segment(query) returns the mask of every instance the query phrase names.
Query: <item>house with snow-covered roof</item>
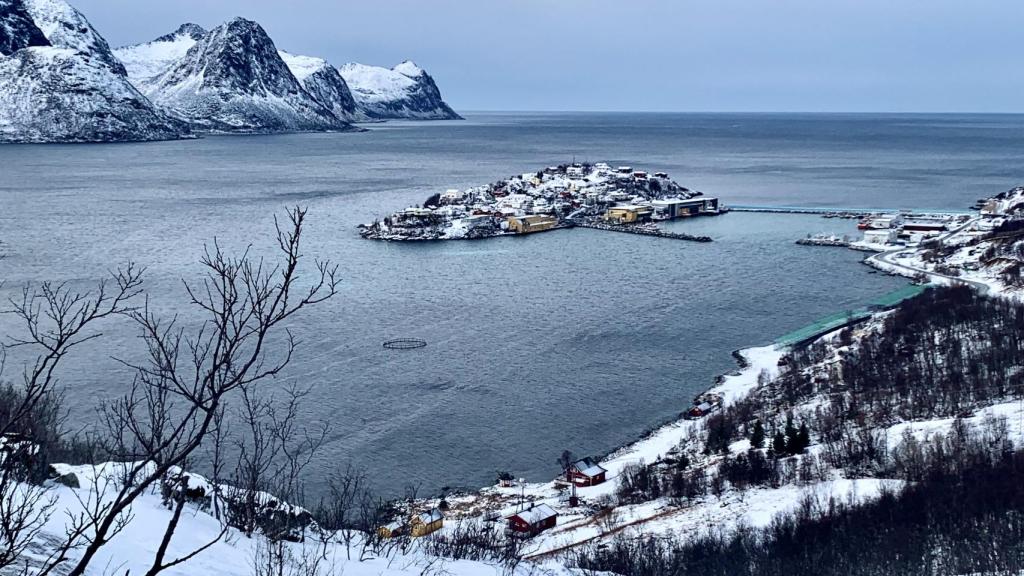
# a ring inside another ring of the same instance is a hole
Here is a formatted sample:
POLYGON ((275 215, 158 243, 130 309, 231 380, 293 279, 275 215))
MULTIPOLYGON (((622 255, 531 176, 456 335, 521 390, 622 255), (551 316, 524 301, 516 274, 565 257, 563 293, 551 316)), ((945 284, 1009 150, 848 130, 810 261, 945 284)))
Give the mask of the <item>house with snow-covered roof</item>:
POLYGON ((439 508, 434 508, 429 511, 423 512, 414 516, 409 523, 410 527, 410 533, 412 537, 419 537, 427 535, 436 531, 443 527, 444 515, 439 508))
POLYGON ((567 480, 578 486, 584 487, 597 485, 606 481, 607 470, 590 458, 584 458, 573 463, 567 471, 568 476, 567 480))
POLYGON ((553 527, 557 524, 558 513, 547 504, 531 504, 529 508, 514 513, 506 517, 509 530, 516 533, 534 535, 553 527))

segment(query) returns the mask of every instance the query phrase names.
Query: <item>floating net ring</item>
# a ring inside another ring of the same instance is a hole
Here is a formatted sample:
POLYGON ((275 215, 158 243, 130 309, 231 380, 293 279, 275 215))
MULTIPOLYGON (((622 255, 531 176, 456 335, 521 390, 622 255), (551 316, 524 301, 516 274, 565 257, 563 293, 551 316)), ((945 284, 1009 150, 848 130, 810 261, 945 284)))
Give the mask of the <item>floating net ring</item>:
POLYGON ((401 350, 405 350, 421 348, 427 345, 426 341, 418 339, 403 338, 385 341, 382 346, 387 349, 401 350))

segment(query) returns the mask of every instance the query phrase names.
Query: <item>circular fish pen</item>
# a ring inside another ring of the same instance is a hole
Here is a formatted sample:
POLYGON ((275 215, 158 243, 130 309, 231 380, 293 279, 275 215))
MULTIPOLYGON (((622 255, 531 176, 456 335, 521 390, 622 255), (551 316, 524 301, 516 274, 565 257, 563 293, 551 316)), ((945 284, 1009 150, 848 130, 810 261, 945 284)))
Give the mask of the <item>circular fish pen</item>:
POLYGON ((384 348, 394 350, 408 350, 421 348, 426 346, 427 342, 419 339, 405 338, 400 338, 386 341, 382 344, 384 348))

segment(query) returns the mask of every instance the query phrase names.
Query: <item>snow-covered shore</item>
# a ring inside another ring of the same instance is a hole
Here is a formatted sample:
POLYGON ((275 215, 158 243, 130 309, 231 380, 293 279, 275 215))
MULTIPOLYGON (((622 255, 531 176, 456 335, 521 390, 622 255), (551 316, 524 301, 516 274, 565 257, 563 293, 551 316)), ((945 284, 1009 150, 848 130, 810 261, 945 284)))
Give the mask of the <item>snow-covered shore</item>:
MULTIPOLYGON (((603 538, 609 538, 627 529, 650 533, 671 529, 686 532, 702 529, 710 517, 719 525, 742 522, 752 525, 764 525, 776 514, 798 503, 800 491, 794 490, 785 493, 789 498, 776 498, 784 493, 766 490, 761 498, 739 498, 729 508, 730 499, 682 508, 660 501, 631 506, 617 506, 615 514, 616 521, 611 525, 599 522, 592 507, 569 507, 565 482, 554 479, 547 482, 486 487, 477 493, 448 498, 450 519, 477 519, 485 514, 507 516, 528 505, 548 504, 559 513, 558 526, 534 537, 525 549, 527 558, 537 559, 546 558, 559 551, 603 538)), ((670 456, 699 430, 702 421, 680 419, 659 428, 642 438, 610 453, 598 463, 607 470, 607 481, 596 486, 578 487, 576 491, 584 503, 594 504, 611 498, 615 491, 618 477, 629 466, 656 462, 670 456)), ((701 397, 713 396, 721 399, 721 409, 746 396, 756 387, 762 374, 770 378, 777 375, 779 362, 787 350, 783 347, 769 345, 738 350, 735 354, 740 362, 740 368, 722 376, 701 397)), ((834 488, 856 490, 857 481, 834 488)))

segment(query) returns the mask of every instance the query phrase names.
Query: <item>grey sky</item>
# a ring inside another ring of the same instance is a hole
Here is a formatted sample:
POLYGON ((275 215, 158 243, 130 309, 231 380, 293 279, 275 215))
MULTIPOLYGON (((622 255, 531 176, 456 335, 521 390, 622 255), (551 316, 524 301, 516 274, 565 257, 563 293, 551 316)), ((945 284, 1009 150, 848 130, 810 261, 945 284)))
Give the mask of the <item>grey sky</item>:
POLYGON ((322 0, 179 0, 159 2, 132 0, 71 0, 114 45, 147 41, 189 20, 209 28, 236 14, 261 22, 281 49, 323 57, 338 65, 351 61, 391 66, 409 57, 433 74, 449 103, 460 110, 660 110, 683 111, 947 111, 1024 112, 1024 45, 1018 32, 1024 21, 1024 3, 1019 0, 658 0, 627 2, 586 0, 491 2, 483 0, 361 0, 353 3, 322 0))

